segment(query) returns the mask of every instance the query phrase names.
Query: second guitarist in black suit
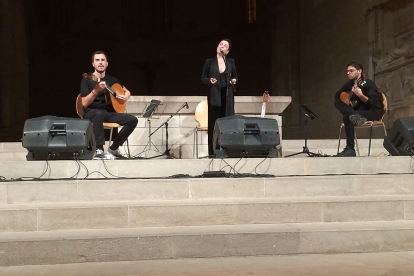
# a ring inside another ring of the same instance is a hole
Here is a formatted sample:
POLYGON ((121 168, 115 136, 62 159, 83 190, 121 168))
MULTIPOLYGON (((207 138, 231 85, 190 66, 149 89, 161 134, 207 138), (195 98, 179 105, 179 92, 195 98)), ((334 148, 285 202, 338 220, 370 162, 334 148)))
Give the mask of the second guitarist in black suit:
POLYGON ((231 46, 231 41, 228 39, 222 39, 216 49, 216 57, 206 60, 203 69, 201 80, 202 83, 209 86, 209 91, 207 95, 208 107, 208 140, 209 156, 214 155, 213 142, 213 132, 215 123, 218 118, 234 115, 234 92, 233 85, 237 84, 238 78, 234 59, 227 58, 227 54, 229 53, 231 46))
POLYGON ((362 65, 356 62, 350 62, 347 67, 347 74, 349 81, 343 85, 339 91, 335 95, 335 100, 334 105, 343 115, 343 120, 345 128, 347 140, 347 144, 343 151, 337 155, 340 156, 356 156, 354 145, 355 147, 354 136, 354 125, 364 124, 368 120, 372 121, 380 119, 381 109, 381 105, 378 98, 378 88, 372 80, 365 78, 362 65), (344 103, 340 98, 340 94, 345 91, 351 91, 356 97, 356 106, 352 107, 344 103))

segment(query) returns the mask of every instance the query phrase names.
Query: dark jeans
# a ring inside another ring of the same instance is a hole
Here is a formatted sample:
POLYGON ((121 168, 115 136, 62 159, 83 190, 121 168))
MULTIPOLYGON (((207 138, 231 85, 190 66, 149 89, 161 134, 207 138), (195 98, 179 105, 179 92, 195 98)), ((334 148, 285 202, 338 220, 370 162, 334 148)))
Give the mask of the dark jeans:
POLYGON ((379 113, 371 109, 357 109, 355 110, 341 101, 337 101, 339 102, 335 102, 335 106, 343 115, 343 120, 346 133, 346 137, 347 147, 354 149, 355 145, 354 136, 355 138, 355 127, 353 123, 349 120, 349 116, 352 114, 359 114, 364 117, 368 120, 370 121, 377 120, 379 119, 380 115, 379 113))
POLYGON ((126 113, 121 113, 109 112, 103 109, 84 109, 83 119, 89 119, 93 124, 93 129, 97 146, 102 146, 105 144, 105 140, 103 122, 116 123, 123 126, 121 130, 116 137, 113 142, 114 145, 121 146, 126 141, 128 137, 134 130, 139 120, 136 117, 126 113))
POLYGON ((218 118, 221 118, 226 116, 226 107, 227 103, 226 96, 226 87, 222 87, 221 90, 221 106, 212 106, 210 102, 210 98, 209 95, 207 100, 208 102, 208 142, 209 156, 214 155, 213 142, 213 135, 214 127, 215 123, 218 118))

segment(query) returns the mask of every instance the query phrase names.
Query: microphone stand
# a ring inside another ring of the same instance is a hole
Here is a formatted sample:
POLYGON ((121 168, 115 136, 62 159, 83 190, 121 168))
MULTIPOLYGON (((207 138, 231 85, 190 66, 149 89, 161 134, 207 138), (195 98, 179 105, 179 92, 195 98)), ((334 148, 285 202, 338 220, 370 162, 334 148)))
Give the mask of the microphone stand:
POLYGON ((166 129, 166 149, 164 153, 165 154, 163 154, 149 158, 150 159, 161 156, 166 155, 170 158, 176 159, 175 158, 175 157, 170 154, 170 150, 168 147, 168 123, 170 119, 176 115, 185 107, 187 107, 188 110, 188 104, 186 101, 185 103, 181 105, 177 111, 168 118, 167 119, 167 120, 151 133, 150 136, 151 136, 159 129, 165 125, 166 129))

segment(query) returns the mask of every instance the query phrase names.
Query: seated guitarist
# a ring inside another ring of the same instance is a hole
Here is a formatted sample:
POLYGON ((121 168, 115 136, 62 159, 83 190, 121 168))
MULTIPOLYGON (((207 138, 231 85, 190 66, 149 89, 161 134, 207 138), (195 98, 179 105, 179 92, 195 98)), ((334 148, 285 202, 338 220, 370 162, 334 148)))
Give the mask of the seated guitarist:
POLYGON ((347 140, 347 144, 343 151, 337 155, 340 156, 345 157, 352 156, 356 156, 354 145, 355 147, 354 136, 354 125, 364 124, 368 120, 377 120, 380 118, 381 108, 377 93, 378 89, 373 81, 365 78, 362 65, 356 62, 350 62, 347 67, 347 74, 349 81, 343 85, 339 91, 335 95, 335 100, 334 105, 343 115, 343 120, 345 128, 347 140), (351 101, 351 103, 346 102, 343 97, 343 92, 349 92, 356 99, 351 101))
POLYGON ((111 87, 111 86, 116 83, 120 84, 124 92, 124 95, 117 95, 116 100, 122 104, 126 102, 131 95, 130 91, 125 87, 114 77, 106 74, 108 63, 106 54, 102 51, 95 51, 92 56, 92 66, 96 69, 92 77, 98 81, 87 80, 86 78, 82 79, 80 87, 81 91, 83 110, 83 118, 92 121, 97 148, 94 159, 111 159, 112 155, 116 158, 123 158, 118 148, 126 141, 128 137, 134 130, 138 122, 137 117, 124 113, 108 112, 104 92, 107 86, 111 87), (104 154, 104 147, 105 142, 103 122, 117 123, 123 127, 113 141, 113 143, 108 149, 108 153, 104 154))

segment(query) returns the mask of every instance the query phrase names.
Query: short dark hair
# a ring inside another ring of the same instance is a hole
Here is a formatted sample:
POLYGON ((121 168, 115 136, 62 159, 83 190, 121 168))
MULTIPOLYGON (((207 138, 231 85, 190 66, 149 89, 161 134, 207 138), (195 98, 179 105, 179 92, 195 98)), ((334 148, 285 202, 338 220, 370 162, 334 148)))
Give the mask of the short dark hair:
POLYGON ((222 41, 227 41, 229 45, 229 50, 230 50, 232 46, 231 41, 230 39, 226 38, 219 40, 222 41))
POLYGON ((363 72, 363 68, 362 64, 359 63, 355 61, 351 62, 347 65, 347 67, 351 66, 357 69, 358 70, 362 70, 363 72))
POLYGON ((106 53, 103 51, 95 51, 92 55, 92 63, 94 60, 94 56, 98 54, 104 54, 108 62, 108 59, 106 53))

